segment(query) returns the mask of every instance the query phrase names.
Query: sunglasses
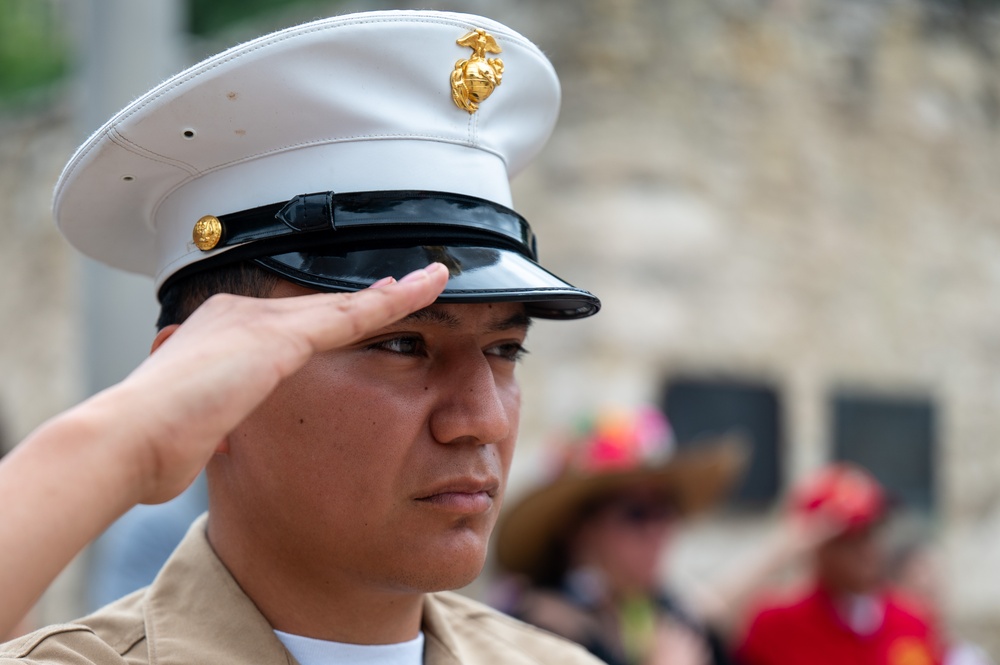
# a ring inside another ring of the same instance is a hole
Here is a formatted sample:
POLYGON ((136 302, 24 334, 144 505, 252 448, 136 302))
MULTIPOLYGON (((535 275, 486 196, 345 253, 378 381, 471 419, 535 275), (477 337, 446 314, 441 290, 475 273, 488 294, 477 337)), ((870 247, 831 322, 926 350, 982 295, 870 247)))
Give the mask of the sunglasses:
POLYGON ((666 502, 626 502, 610 505, 608 512, 614 519, 620 523, 632 526, 640 526, 671 521, 675 518, 676 512, 673 507, 666 502))

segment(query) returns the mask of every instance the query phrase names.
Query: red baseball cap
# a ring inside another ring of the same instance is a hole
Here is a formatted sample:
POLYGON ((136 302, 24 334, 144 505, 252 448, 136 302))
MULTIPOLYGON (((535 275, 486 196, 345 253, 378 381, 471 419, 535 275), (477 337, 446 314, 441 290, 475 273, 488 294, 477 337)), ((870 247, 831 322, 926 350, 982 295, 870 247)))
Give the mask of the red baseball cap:
POLYGON ((792 511, 805 514, 823 511, 848 530, 864 528, 880 520, 885 514, 887 507, 887 498, 883 488, 870 472, 859 466, 848 463, 836 463, 824 467, 801 481, 792 491, 790 506, 792 511))

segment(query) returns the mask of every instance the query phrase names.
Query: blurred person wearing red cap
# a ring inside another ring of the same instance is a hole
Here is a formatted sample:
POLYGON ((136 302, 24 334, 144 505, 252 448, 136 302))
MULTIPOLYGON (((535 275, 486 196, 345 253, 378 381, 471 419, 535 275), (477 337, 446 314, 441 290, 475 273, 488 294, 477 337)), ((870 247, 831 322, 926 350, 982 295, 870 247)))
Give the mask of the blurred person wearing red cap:
POLYGON ((497 602, 517 617, 578 642, 610 665, 695 664, 727 661, 725 651, 698 619, 664 588, 661 570, 676 522, 715 504, 741 475, 745 459, 744 442, 737 437, 725 437, 676 449, 670 425, 660 411, 646 406, 629 409, 603 409, 581 420, 575 431, 559 445, 553 477, 517 501, 501 517, 497 533, 497 564, 515 580, 507 590, 510 597, 497 602))
POLYGON ((827 524, 826 536, 818 538, 809 552, 812 568, 810 583, 790 598, 763 603, 752 616, 735 653, 741 665, 833 664, 852 663, 876 665, 936 665, 941 663, 940 645, 932 627, 916 606, 889 589, 884 581, 885 555, 879 532, 888 511, 885 491, 865 469, 849 464, 833 464, 807 478, 792 491, 789 520, 827 524))

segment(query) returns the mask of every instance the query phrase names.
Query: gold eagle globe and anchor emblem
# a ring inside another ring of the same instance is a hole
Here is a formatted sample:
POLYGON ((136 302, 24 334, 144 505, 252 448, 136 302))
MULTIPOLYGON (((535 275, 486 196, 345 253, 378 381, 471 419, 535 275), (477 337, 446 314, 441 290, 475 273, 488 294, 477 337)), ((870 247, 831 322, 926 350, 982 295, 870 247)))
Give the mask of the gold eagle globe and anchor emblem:
POLYGON ((483 29, 476 29, 457 40, 457 45, 473 49, 471 58, 458 60, 451 75, 452 98, 457 106, 471 114, 477 111, 481 102, 488 98, 501 83, 504 65, 500 58, 488 58, 486 53, 498 53, 502 51, 495 38, 483 29))

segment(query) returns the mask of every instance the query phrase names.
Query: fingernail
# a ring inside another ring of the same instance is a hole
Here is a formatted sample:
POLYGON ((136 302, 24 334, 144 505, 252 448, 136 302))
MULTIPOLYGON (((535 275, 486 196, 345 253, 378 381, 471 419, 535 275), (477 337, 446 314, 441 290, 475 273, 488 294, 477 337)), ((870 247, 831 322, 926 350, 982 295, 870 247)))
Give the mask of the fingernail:
POLYGON ((394 277, 388 276, 378 280, 370 285, 369 288, 379 288, 393 283, 396 281, 394 277))
POLYGON ((398 281, 402 283, 424 280, 428 278, 429 274, 429 269, 419 269, 412 272, 408 274, 398 281))
POLYGON ((404 282, 420 280, 429 278, 429 276, 448 270, 445 266, 439 262, 435 262, 422 269, 415 270, 401 279, 400 282, 404 282))

